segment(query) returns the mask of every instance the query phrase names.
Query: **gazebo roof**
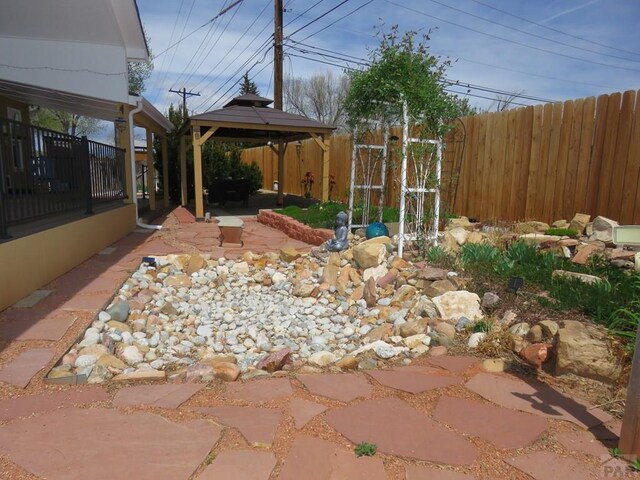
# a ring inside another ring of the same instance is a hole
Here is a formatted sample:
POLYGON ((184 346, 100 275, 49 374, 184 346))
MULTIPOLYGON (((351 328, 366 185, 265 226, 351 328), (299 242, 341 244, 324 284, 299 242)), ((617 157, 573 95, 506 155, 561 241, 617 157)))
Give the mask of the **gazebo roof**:
POLYGON ((183 128, 181 133, 185 135, 191 126, 199 126, 203 134, 212 128, 216 129, 211 138, 217 140, 263 143, 280 139, 287 142, 309 138, 313 134, 324 135, 329 134, 336 128, 311 119, 268 107, 273 101, 254 94, 247 94, 235 98, 226 104, 223 108, 190 117, 187 123, 183 128))

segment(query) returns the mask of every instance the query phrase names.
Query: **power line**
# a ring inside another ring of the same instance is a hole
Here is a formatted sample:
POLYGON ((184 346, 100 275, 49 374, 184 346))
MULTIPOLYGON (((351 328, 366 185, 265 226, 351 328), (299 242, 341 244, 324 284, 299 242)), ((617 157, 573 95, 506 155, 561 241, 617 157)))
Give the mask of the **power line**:
POLYGON ((346 14, 313 33, 302 39, 302 41, 306 40, 329 28, 337 23, 341 21, 360 10, 366 6, 373 2, 373 0, 369 0, 364 3, 350 12, 346 14))
POLYGON ((182 90, 177 90, 169 89, 169 92, 175 93, 180 95, 182 97, 183 119, 184 120, 188 118, 188 113, 187 109, 186 102, 187 97, 194 96, 200 96, 200 93, 194 93, 191 91, 187 92, 184 86, 182 90))
POLYGON ((640 60, 634 60, 615 55, 603 53, 594 50, 572 45, 558 40, 548 38, 544 36, 533 33, 505 24, 471 13, 461 9, 436 0, 427 0, 433 3, 481 20, 489 23, 495 25, 505 28, 527 35, 564 46, 591 53, 630 62, 640 62, 640 60))
POLYGON ((330 13, 334 11, 341 6, 348 2, 350 0, 343 0, 342 2, 328 10, 319 16, 304 25, 293 32, 289 35, 288 34, 287 38, 294 35, 302 30, 307 27, 318 21, 326 16, 330 13))
POLYGON ((324 1, 325 0, 320 0, 316 2, 316 3, 309 7, 303 12, 299 14, 294 18, 284 25, 285 28, 294 22, 299 18, 303 16, 318 5, 324 1))
POLYGON ((640 72, 640 69, 619 66, 585 59, 549 50, 542 48, 529 45, 515 40, 511 40, 463 25, 431 15, 413 8, 408 7, 391 0, 383 0, 390 4, 433 19, 446 23, 493 38, 527 48, 562 57, 611 68, 631 71, 640 72))
POLYGON ((624 53, 640 56, 640 53, 622 49, 601 43, 575 35, 569 33, 540 23, 535 22, 526 18, 495 7, 478 0, 470 0, 487 8, 497 11, 501 13, 526 22, 545 29, 589 43, 624 53))

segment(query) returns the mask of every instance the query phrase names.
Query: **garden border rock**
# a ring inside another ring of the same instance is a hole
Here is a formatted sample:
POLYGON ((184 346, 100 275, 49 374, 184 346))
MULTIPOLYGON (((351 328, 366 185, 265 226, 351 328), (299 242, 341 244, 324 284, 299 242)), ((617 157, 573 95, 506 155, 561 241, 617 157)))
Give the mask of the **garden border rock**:
POLYGON ((281 231, 291 238, 297 240, 316 246, 322 245, 326 241, 334 237, 334 230, 320 228, 316 229, 302 223, 293 218, 286 215, 280 214, 268 209, 260 209, 257 218, 258 222, 281 231))

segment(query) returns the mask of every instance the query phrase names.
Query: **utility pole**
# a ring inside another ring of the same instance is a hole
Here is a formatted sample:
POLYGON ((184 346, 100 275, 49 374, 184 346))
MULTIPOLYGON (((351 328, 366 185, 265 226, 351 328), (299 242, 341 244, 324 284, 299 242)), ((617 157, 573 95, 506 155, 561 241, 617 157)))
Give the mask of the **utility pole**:
MULTIPOLYGON (((274 0, 275 7, 274 16, 274 103, 275 109, 283 110, 283 4, 282 0, 274 0)), ((282 207, 283 203, 284 169, 284 146, 282 138, 279 138, 277 151, 278 155, 278 188, 277 205, 282 207)))
POLYGON ((198 93, 194 93, 191 91, 187 92, 185 87, 184 89, 184 86, 182 90, 177 90, 169 89, 170 92, 175 93, 176 93, 182 97, 183 120, 186 120, 188 118, 188 114, 186 102, 186 98, 192 96, 200 96, 200 94, 198 93))

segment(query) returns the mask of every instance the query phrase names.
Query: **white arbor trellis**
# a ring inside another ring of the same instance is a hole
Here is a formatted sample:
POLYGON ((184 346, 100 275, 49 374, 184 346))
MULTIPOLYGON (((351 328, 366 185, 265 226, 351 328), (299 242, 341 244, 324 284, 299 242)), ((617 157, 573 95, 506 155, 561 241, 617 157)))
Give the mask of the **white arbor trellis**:
POLYGON ((440 189, 442 173, 442 140, 436 140, 411 137, 411 125, 408 106, 405 100, 403 104, 403 132, 402 161, 400 179, 400 201, 398 254, 401 258, 404 252, 405 242, 422 243, 431 242, 436 245, 439 231, 440 209, 440 189), (431 210, 427 202, 430 195, 432 197, 431 210))
POLYGON ((387 126, 382 121, 382 144, 373 143, 375 135, 371 130, 365 133, 354 132, 353 139, 349 196, 348 224, 349 228, 356 227, 366 227, 369 223, 372 205, 378 203, 377 221, 382 222, 384 207, 389 135, 387 126), (358 223, 354 223, 354 212, 355 208, 362 209, 362 216, 358 223), (362 139, 368 139, 370 143, 358 143, 362 139))

